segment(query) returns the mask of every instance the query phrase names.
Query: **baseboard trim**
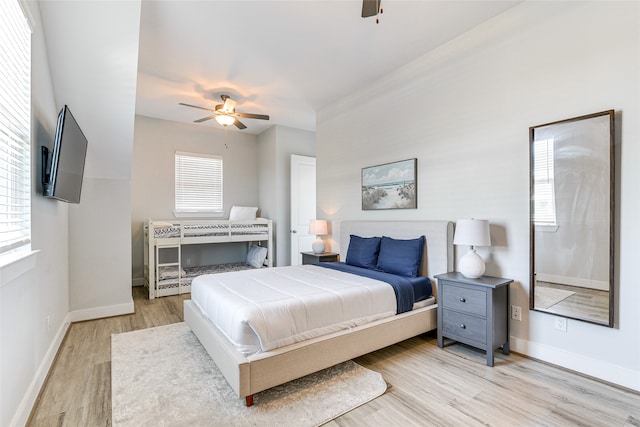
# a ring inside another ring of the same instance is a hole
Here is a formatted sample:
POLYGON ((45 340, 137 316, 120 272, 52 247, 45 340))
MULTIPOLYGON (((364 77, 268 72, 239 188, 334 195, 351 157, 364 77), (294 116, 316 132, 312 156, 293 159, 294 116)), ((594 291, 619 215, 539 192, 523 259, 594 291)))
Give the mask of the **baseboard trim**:
POLYGON ((71 321, 74 322, 82 321, 115 316, 134 313, 134 306, 133 299, 128 303, 110 306, 100 307, 73 311, 70 313, 71 321))
POLYGON ((33 379, 17 409, 10 426, 23 426, 27 424, 31 412, 54 361, 64 338, 71 323, 71 319, 69 314, 67 314, 56 334, 36 372, 33 379))
POLYGON ((570 352, 543 344, 537 343, 510 336, 510 347, 513 351, 538 360, 562 367, 569 370, 625 388, 635 391, 640 392, 640 372, 595 359, 579 354, 570 352))
POLYGON ((143 278, 136 278, 132 280, 132 287, 136 287, 145 286, 145 279, 143 278))
POLYGON ((23 426, 27 424, 31 412, 58 352, 64 338, 71 323, 76 322, 133 313, 134 309, 133 299, 128 303, 104 307, 100 307, 69 312, 65 317, 34 376, 34 377, 16 411, 10 425, 13 426, 23 426))
POLYGON ((539 281, 571 286, 605 291, 609 291, 609 283, 605 281, 564 276, 548 274, 538 272, 536 275, 536 280, 539 281))

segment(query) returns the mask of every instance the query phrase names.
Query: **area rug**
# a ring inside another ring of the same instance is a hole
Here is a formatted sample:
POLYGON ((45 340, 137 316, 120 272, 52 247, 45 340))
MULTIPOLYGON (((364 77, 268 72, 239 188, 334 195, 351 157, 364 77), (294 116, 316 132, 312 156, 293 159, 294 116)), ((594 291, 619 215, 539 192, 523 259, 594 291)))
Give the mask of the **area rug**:
POLYGON ((184 322, 165 326, 112 335, 112 360, 111 364, 112 382, 112 425, 117 427, 148 426, 314 426, 323 424, 383 394, 388 387, 381 375, 350 361, 257 394, 252 407, 246 407, 243 400, 237 397, 196 337, 184 322))
POLYGON ((546 287, 535 287, 535 307, 545 309, 549 308, 555 305, 569 297, 575 294, 575 292, 564 290, 546 287))

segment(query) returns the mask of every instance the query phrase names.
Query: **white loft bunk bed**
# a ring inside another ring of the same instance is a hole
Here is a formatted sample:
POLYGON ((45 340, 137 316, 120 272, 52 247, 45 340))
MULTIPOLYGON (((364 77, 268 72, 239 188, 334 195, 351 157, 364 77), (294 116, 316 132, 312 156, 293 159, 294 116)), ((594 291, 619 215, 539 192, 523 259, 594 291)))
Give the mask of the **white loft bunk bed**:
POLYGON ((149 292, 149 299, 164 296, 190 293, 192 279, 198 275, 242 270, 255 268, 244 262, 230 263, 191 267, 182 267, 182 246, 191 245, 242 242, 266 247, 267 251, 263 266, 272 268, 272 220, 260 218, 253 220, 232 221, 228 220, 191 220, 169 221, 146 220, 144 226, 144 264, 145 284, 149 292))

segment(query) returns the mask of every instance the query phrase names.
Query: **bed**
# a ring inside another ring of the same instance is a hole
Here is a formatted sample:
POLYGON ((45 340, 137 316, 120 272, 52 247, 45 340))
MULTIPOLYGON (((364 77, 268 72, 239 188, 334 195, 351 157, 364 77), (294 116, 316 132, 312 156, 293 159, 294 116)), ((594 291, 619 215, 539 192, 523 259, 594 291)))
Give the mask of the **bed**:
POLYGON ((149 299, 190 292, 192 279, 203 274, 212 274, 229 271, 239 271, 263 266, 272 267, 272 220, 257 217, 252 219, 234 220, 190 220, 166 221, 146 220, 144 224, 144 264, 145 284, 149 292, 149 299), (248 252, 247 262, 219 263, 211 265, 187 266, 182 264, 182 249, 187 245, 227 244, 226 243, 246 244, 248 252), (249 262, 249 253, 255 248, 261 255, 249 262))
MULTIPOLYGON (((253 405, 253 394, 376 350, 437 328, 436 303, 319 336, 250 354, 240 351, 209 318, 193 300, 185 300, 185 320, 219 368, 239 398, 245 398, 247 406, 253 405)), ((425 235, 424 252, 419 269, 421 275, 432 278, 437 274, 453 271, 453 223, 446 221, 345 221, 340 224, 340 252, 342 260, 346 259, 351 235, 363 237, 386 236, 398 239, 413 239, 425 235)), ((435 280, 432 285, 435 294, 435 280)))

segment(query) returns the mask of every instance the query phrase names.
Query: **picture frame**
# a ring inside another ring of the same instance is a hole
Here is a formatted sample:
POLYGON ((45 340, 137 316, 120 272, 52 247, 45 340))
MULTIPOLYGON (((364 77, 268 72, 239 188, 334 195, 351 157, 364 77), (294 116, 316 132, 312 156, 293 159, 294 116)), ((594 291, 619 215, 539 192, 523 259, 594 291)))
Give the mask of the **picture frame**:
POLYGON ((362 168, 361 189, 362 210, 412 209, 417 209, 417 158, 404 160, 362 168))

